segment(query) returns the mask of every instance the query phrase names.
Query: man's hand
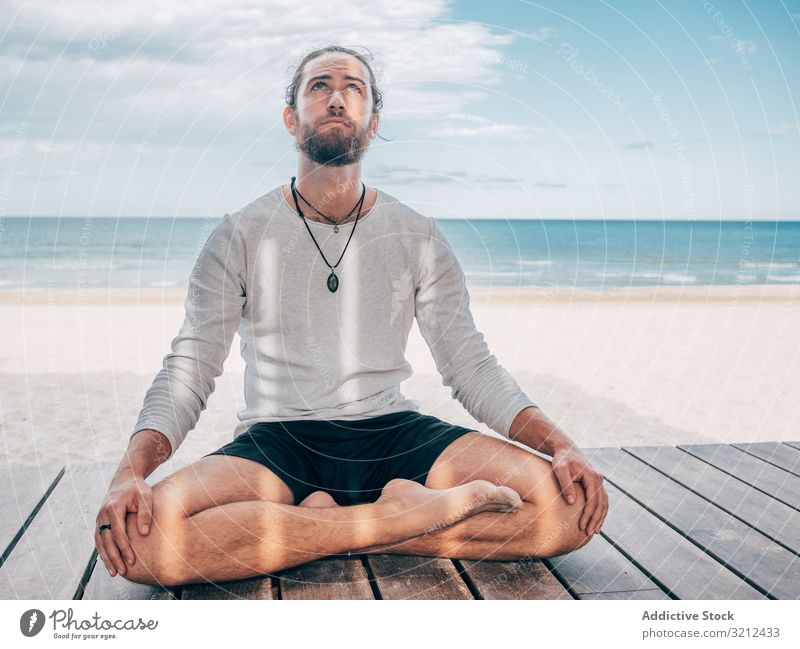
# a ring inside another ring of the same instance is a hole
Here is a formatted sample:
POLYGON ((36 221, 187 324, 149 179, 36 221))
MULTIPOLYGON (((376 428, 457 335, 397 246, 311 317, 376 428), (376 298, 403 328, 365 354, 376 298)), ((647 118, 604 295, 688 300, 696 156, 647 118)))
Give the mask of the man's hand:
POLYGON ((577 481, 581 482, 586 494, 586 504, 579 520, 579 526, 589 536, 600 531, 608 511, 608 497, 603 484, 603 476, 592 467, 580 451, 574 446, 566 446, 556 449, 553 454, 552 468, 561 488, 562 495, 569 504, 573 504, 575 500, 575 488, 573 482, 577 481))
POLYGON ((94 538, 98 553, 112 577, 118 573, 123 575, 127 572, 124 559, 130 564, 135 563, 135 556, 126 532, 126 517, 128 512, 137 512, 137 523, 140 534, 147 535, 152 521, 153 498, 152 488, 143 477, 129 472, 125 472, 115 476, 109 488, 108 494, 97 515, 94 538), (110 524, 111 528, 100 533, 99 528, 100 524, 110 524))

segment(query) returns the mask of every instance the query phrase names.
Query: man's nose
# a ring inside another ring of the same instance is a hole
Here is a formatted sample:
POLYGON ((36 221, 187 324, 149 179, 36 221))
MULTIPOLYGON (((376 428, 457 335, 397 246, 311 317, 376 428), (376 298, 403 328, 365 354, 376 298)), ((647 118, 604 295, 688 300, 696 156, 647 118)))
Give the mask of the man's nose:
POLYGON ((341 92, 335 89, 330 95, 327 107, 328 109, 339 110, 344 110, 344 106, 345 108, 343 97, 341 92))

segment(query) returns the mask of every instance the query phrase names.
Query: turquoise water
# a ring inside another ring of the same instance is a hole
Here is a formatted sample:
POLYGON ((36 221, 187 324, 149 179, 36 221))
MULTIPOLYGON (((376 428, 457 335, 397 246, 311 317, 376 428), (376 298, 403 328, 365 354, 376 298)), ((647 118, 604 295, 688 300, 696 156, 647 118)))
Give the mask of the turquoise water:
MULTIPOLYGON (((717 221, 574 221, 469 219, 438 221, 456 251, 471 287, 512 286, 578 287, 592 289, 629 286, 677 285, 800 284, 800 221, 721 222, 717 221)), ((199 218, 188 219, 8 217, 0 221, 0 290, 55 288, 185 288, 195 259, 216 220, 199 218)))

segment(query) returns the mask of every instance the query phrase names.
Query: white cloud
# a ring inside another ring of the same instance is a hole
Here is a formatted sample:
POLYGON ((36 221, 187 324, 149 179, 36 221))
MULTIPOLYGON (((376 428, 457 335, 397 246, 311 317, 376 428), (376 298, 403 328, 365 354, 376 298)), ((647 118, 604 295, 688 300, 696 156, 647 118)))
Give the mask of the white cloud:
POLYGON ((755 42, 747 40, 735 40, 733 44, 735 50, 739 53, 750 54, 754 53, 758 50, 758 46, 755 42))
POLYGON ((559 37, 561 33, 560 29, 553 27, 544 26, 539 28, 529 35, 531 39, 545 43, 547 43, 559 37))
POLYGON ((461 109, 484 96, 474 86, 499 84, 505 73, 503 47, 523 37, 494 32, 490 27, 470 22, 447 23, 450 3, 441 0, 398 3, 388 0, 365 3, 348 0, 297 5, 294 0, 240 1, 234 5, 222 0, 184 4, 144 0, 136 5, 98 4, 83 0, 57 5, 39 0, 13 0, 0 9, 0 16, 9 27, 0 73, 0 80, 12 91, 3 111, 7 119, 21 119, 34 106, 42 124, 60 124, 54 137, 138 142, 149 137, 155 145, 164 138, 205 140, 232 131, 254 139, 270 128, 284 129, 279 117, 292 65, 310 48, 335 42, 350 46, 364 45, 373 52, 385 100, 385 116, 431 115, 461 109))
POLYGON ((537 126, 501 123, 482 116, 459 112, 450 112, 445 117, 450 121, 443 125, 429 130, 428 134, 435 137, 479 137, 486 136, 510 138, 549 132, 545 129, 537 126), (460 126, 457 122, 470 122, 471 126, 460 126))
POLYGON ((790 134, 796 134, 800 133, 800 125, 796 122, 783 122, 774 127, 768 129, 769 134, 774 137, 781 137, 790 134))

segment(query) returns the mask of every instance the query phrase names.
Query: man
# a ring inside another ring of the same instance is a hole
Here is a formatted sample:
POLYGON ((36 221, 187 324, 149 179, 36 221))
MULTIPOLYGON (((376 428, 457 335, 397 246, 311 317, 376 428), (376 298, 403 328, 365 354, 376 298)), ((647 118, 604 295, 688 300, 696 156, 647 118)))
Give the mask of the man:
POLYGON ((361 184, 361 159, 378 127, 381 98, 368 59, 351 50, 333 45, 307 54, 287 91, 284 121, 300 152, 297 176, 216 225, 190 277, 185 321, 147 395, 128 448, 97 517, 96 546, 108 570, 135 582, 170 584, 238 579, 280 570, 328 555, 349 552, 386 552, 446 557, 506 559, 553 556, 579 548, 599 531, 608 510, 601 478, 571 441, 525 394, 490 352, 472 320, 463 271, 433 218, 422 216, 384 192, 361 184), (150 488, 144 478, 174 453, 205 407, 237 329, 245 362, 245 405, 233 441, 150 488), (415 316, 447 386, 471 414, 501 434, 554 457, 552 463, 509 442, 423 415, 398 387, 412 373, 403 351, 415 316))

